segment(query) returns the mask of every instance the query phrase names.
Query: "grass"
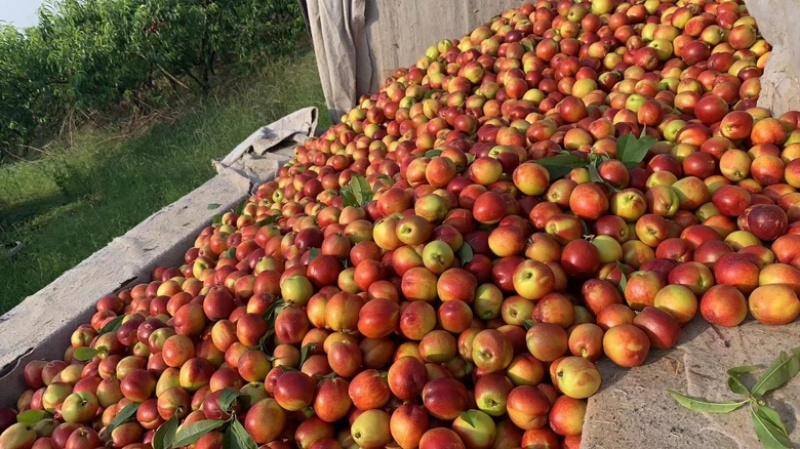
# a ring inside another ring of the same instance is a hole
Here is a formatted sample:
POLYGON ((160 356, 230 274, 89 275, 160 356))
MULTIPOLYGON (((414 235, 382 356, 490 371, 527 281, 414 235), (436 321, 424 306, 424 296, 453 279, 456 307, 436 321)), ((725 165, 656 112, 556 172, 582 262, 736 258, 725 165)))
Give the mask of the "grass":
MULTIPOLYGON (((0 257, 0 313, 4 313, 106 244, 164 206, 173 202, 215 175, 209 160, 222 157, 256 129, 300 108, 314 105, 324 111, 324 100, 313 53, 308 51, 289 58, 278 59, 265 68, 259 76, 240 80, 215 96, 206 98, 177 120, 156 124, 143 133, 121 141, 117 137, 119 130, 82 130, 74 135, 72 147, 35 161, 14 163, 0 167, 0 244, 19 241, 25 246, 13 257, 0 257)), ((327 126, 327 113, 320 115, 321 127, 327 126)))

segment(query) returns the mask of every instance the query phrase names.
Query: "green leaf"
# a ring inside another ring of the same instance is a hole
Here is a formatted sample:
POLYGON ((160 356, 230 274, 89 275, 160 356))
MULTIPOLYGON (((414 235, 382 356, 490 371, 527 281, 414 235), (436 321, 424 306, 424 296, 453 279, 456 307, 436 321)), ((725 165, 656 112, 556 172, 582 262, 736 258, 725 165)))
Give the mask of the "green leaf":
POLYGON ((566 176, 569 172, 575 168, 583 167, 587 166, 587 160, 581 157, 568 153, 564 153, 558 155, 534 161, 548 170, 551 182, 559 178, 566 176))
POLYGON ((20 413, 16 416, 17 422, 29 425, 35 424, 45 419, 52 417, 51 414, 43 410, 28 410, 20 413))
POLYGON ((800 372, 800 348, 796 348, 791 351, 791 355, 787 355, 784 351, 779 356, 767 369, 762 375, 753 387, 752 392, 754 396, 760 397, 769 392, 782 386, 790 380, 800 372))
POLYGON ((309 254, 308 261, 309 263, 319 256, 321 252, 319 248, 310 248, 309 250, 309 254))
POLYGON ((263 314, 262 317, 266 320, 271 324, 273 324, 275 319, 277 315, 286 305, 282 299, 277 300, 268 307, 263 314))
POLYGON ((760 407, 751 409, 751 416, 754 428, 760 442, 765 449, 781 449, 785 448, 790 449, 794 446, 789 439, 785 429, 776 412, 768 407, 760 407), (776 425, 775 419, 781 424, 776 425))
POLYGON ((623 267, 621 263, 617 261, 617 267, 621 273, 620 276, 619 288, 624 292, 626 288, 627 284, 627 276, 623 267))
POLYGON ((536 322, 533 320, 528 319, 523 321, 523 324, 526 330, 528 330, 532 327, 536 325, 536 322))
POLYGON ((307 360, 309 351, 316 350, 316 345, 314 344, 310 344, 302 346, 301 350, 300 359, 300 365, 301 367, 306 360, 307 360))
POLYGON ((222 216, 220 215, 216 215, 212 220, 212 225, 215 227, 220 227, 222 224, 222 216))
POLYGON ((759 369, 759 367, 752 365, 746 365, 737 367, 730 368, 726 373, 731 376, 738 376, 742 374, 749 373, 755 371, 759 369))
POLYGON ((172 447, 181 447, 190 445, 194 443, 204 435, 210 432, 218 429, 225 425, 227 421, 219 420, 212 420, 208 419, 193 423, 183 428, 178 432, 172 445, 172 447))
POLYGON ((357 198, 359 203, 359 207, 366 206, 372 199, 373 194, 372 189, 365 177, 360 175, 356 175, 351 182, 354 180, 356 183, 360 197, 357 198))
POLYGON ((171 449, 179 424, 179 420, 177 415, 175 415, 169 420, 160 426, 159 426, 154 435, 152 443, 153 449, 171 449))
POLYGON ((351 182, 344 186, 340 190, 340 194, 343 200, 344 207, 351 206, 357 207, 357 202, 356 198, 353 193, 352 179, 351 182))
POLYGON ((234 389, 230 388, 226 388, 222 390, 220 395, 219 402, 220 409, 224 411, 229 412, 234 401, 243 395, 240 392, 234 389))
POLYGON ((256 449, 259 447, 241 423, 236 420, 232 420, 230 425, 224 434, 222 448, 225 449, 256 449))
POLYGON ((469 244, 464 241, 461 246, 457 252, 457 254, 461 261, 462 265, 468 263, 473 259, 474 255, 473 250, 469 244))
POLYGON ((597 167, 595 164, 589 164, 587 167, 589 172, 590 178, 592 182, 601 183, 606 183, 603 179, 599 174, 597 167))
POLYGON ((106 435, 111 435, 111 432, 118 426, 124 423, 135 416, 137 411, 140 406, 140 403, 133 403, 120 410, 112 421, 109 425, 106 430, 106 435))
POLYGON ((788 437, 788 433, 783 422, 782 421, 779 413, 775 410, 767 406, 759 406, 757 411, 761 417, 777 429, 784 435, 788 437))
POLYGON ((277 215, 271 215, 264 219, 256 223, 257 226, 261 227, 276 223, 279 219, 280 215, 275 214, 277 215))
POLYGON ((731 401, 715 402, 702 398, 686 396, 672 390, 668 390, 669 394, 682 406, 690 410, 709 413, 729 413, 738 409, 749 402, 748 400, 738 401, 731 401))
POLYGON ((476 415, 477 417, 475 410, 468 410, 470 411, 465 411, 461 413, 459 415, 461 419, 468 423, 471 427, 475 428, 476 426, 476 415))
POLYGON ((120 315, 111 320, 111 321, 99 330, 98 335, 102 335, 111 332, 116 332, 120 327, 125 316, 124 315, 120 315))
POLYGON ((646 156, 648 152, 657 141, 654 137, 646 136, 643 129, 641 137, 637 138, 632 134, 628 134, 621 136, 617 139, 617 159, 624 163, 629 168, 636 167, 646 156))
POLYGON ((362 186, 354 176, 351 182, 351 191, 355 200, 356 204, 355 205, 359 207, 363 204, 364 193, 362 189, 362 186))
POLYGON ((243 212, 245 207, 248 203, 248 200, 244 200, 236 207, 235 211, 237 215, 242 215, 243 212))
POLYGON ((740 377, 744 374, 752 372, 758 369, 758 366, 748 365, 741 366, 730 368, 727 372, 729 376, 727 383, 731 391, 737 394, 750 397, 751 393, 740 377))
POLYGON ((730 390, 734 393, 745 396, 749 397, 750 393, 749 389, 743 383, 738 375, 732 375, 728 377, 728 386, 730 390))
POLYGON ((738 376, 728 376, 728 389, 737 394, 744 396, 750 396, 750 391, 747 387, 738 376))
POLYGON ((217 203, 211 203, 207 205, 207 209, 210 210, 218 209, 221 205, 217 203))
POLYGON ((79 361, 90 361, 101 352, 97 350, 89 347, 79 347, 74 350, 73 355, 74 358, 79 361))
POLYGON ((427 151, 424 155, 425 158, 431 158, 436 157, 441 155, 442 151, 443 150, 437 149, 434 149, 427 151))

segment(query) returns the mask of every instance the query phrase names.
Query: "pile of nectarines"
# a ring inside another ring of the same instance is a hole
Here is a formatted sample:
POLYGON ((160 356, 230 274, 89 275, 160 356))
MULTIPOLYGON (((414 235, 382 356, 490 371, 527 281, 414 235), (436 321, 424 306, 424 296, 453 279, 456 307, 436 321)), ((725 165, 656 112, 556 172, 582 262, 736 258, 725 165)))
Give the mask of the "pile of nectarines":
POLYGON ((368 96, 321 136, 305 142, 275 179, 258 186, 240 210, 228 212, 202 231, 181 266, 157 268, 151 282, 101 297, 91 322, 75 330, 63 360, 31 362, 25 369, 26 390, 12 408, 0 409, 0 448, 9 449, 224 447, 329 449, 340 448, 578 448, 587 401, 602 385, 595 362, 605 356, 623 368, 642 365, 651 349, 668 349, 680 342, 681 327, 698 318, 719 326, 736 326, 750 317, 768 326, 794 322, 800 312, 800 112, 774 117, 756 105, 762 70, 771 51, 740 0, 537 1, 506 12, 462 38, 437 42, 411 68, 398 70, 377 93, 368 96))

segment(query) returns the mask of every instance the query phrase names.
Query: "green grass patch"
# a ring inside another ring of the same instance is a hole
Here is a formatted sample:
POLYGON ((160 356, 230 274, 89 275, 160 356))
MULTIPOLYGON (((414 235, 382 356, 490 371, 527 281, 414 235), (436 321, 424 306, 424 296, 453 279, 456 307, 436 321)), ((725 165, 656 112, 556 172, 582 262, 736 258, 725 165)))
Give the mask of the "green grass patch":
MULTIPOLYGON (((302 107, 316 106, 324 110, 324 100, 313 53, 307 51, 293 57, 274 60, 259 76, 242 79, 213 96, 200 100, 177 120, 156 124, 143 133, 124 140, 118 139, 119 130, 84 130, 74 135, 71 148, 54 150, 53 154, 38 160, 0 166, 0 244, 19 241, 25 246, 13 257, 5 257, 0 252, 0 313, 4 313, 109 242, 164 206, 173 202, 214 176, 211 159, 222 157, 258 128, 302 107)), ((328 113, 321 113, 319 126, 328 127, 328 113)))

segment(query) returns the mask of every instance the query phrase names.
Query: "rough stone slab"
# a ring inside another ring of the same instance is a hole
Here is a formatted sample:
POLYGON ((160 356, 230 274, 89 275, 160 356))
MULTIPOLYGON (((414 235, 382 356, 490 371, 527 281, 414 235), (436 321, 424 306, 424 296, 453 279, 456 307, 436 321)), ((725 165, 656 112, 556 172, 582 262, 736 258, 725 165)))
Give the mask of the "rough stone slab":
MULTIPOLYGON (((800 322, 778 327, 767 327, 752 321, 734 329, 716 328, 698 318, 684 329, 679 347, 670 351, 652 351, 646 365, 629 370, 621 369, 606 359, 599 364, 603 377, 603 385, 600 392, 589 400, 581 447, 588 449, 637 448, 643 447, 676 448, 755 449, 761 447, 755 435, 748 410, 744 408, 730 414, 706 414, 689 411, 678 405, 666 391, 672 389, 691 396, 697 396, 716 401, 737 398, 728 390, 726 371, 731 367, 743 365, 756 365, 764 368, 776 358, 779 353, 800 345, 800 322)), ((796 447, 800 447, 800 431, 797 420, 800 409, 800 379, 796 378, 788 384, 767 397, 768 404, 779 411, 796 447)))

